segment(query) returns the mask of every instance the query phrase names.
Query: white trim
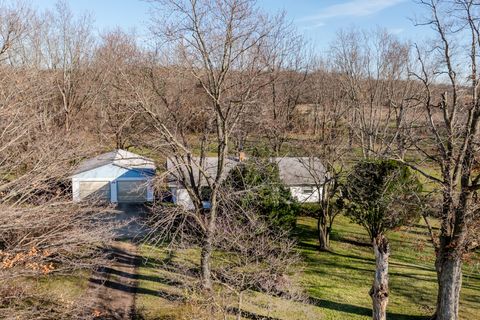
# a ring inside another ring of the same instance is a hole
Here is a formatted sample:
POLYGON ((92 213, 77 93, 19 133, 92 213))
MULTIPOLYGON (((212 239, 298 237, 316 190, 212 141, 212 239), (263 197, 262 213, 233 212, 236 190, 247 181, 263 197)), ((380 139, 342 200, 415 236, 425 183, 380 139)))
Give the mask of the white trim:
POLYGON ((111 181, 110 180, 111 193, 111 197, 110 201, 113 203, 117 203, 118 201, 118 192, 117 185, 115 180, 111 181))
POLYGON ((72 182, 89 181, 95 182, 96 181, 110 181, 115 180, 115 178, 105 177, 103 178, 72 178, 72 182))

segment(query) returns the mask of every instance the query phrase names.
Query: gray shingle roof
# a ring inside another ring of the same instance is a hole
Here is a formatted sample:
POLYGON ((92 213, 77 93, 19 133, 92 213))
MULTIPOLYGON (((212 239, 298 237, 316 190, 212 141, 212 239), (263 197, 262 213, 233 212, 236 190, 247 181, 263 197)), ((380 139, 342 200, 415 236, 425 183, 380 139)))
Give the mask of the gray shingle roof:
POLYGON ((82 172, 89 171, 94 169, 105 165, 112 164, 128 169, 135 169, 151 171, 155 171, 155 166, 154 161, 150 159, 122 149, 118 149, 113 151, 105 153, 89 159, 85 160, 79 164, 74 173, 74 175, 82 172))
MULTIPOLYGON (((181 173, 188 177, 188 171, 186 165, 182 163, 183 164, 176 163, 170 159, 167 159, 167 169, 168 173, 167 180, 169 186, 175 187, 182 182, 181 173)), ((205 157, 202 166, 204 173, 212 179, 216 178, 217 173, 218 157, 205 157)), ((207 185, 205 178, 205 176, 200 174, 199 168, 194 164, 199 164, 200 158, 198 157, 192 157, 192 172, 196 185, 200 181, 200 185, 203 186, 207 185)), ((225 162, 225 167, 222 174, 222 179, 224 179, 233 168, 239 163, 237 159, 227 158, 225 162)))
MULTIPOLYGON (((322 182, 325 177, 326 171, 319 158, 305 157, 279 157, 269 159, 278 164, 280 177, 284 184, 288 186, 315 185, 322 182)), ((168 183, 169 187, 175 187, 182 183, 181 172, 177 169, 183 170, 184 175, 188 177, 188 171, 184 164, 176 164, 173 160, 167 159, 168 183)), ((202 166, 208 176, 215 180, 218 161, 218 157, 206 157, 202 166)), ((227 158, 222 179, 224 179, 233 168, 240 163, 238 159, 234 158, 227 158)), ((193 165, 192 168, 195 183, 198 183, 200 175, 198 168, 193 165)), ((198 165, 199 157, 193 157, 192 161, 198 165)), ((203 176, 200 185, 204 186, 207 184, 203 176)))
POLYGON ((290 186, 311 185, 315 185, 324 181, 326 173, 325 167, 324 167, 319 158, 311 157, 278 157, 270 159, 278 164, 279 170, 280 178, 285 185, 290 186))

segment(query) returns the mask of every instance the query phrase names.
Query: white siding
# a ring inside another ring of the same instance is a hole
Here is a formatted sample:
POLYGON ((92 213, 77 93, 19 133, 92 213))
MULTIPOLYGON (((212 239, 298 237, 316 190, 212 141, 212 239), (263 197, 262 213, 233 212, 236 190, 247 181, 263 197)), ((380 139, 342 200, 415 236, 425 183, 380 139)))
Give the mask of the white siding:
POLYGON ((318 202, 320 198, 320 193, 318 189, 314 186, 290 186, 290 191, 293 197, 298 201, 304 203, 309 203, 318 202))
MULTIPOLYGON (((290 191, 293 197, 298 201, 304 203, 311 203, 318 202, 320 197, 320 193, 315 187, 311 186, 294 186, 290 187, 290 191)), ((182 188, 171 188, 172 198, 173 203, 183 207, 188 210, 194 209, 193 201, 191 199, 186 189, 182 188)), ((208 205, 204 206, 208 208, 208 205)))
POLYGON ((185 209, 189 210, 193 210, 195 208, 192 200, 186 189, 182 188, 171 188, 173 202, 178 205, 181 206, 185 209))

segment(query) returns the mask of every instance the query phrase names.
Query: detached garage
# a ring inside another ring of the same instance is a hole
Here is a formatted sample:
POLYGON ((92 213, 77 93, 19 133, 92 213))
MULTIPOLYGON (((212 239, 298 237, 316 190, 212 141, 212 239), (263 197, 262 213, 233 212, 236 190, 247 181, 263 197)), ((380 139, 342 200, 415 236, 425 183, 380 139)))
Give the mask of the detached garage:
POLYGON ((152 180, 155 174, 155 166, 152 160, 124 150, 119 149, 114 151, 103 154, 91 159, 86 160, 80 164, 72 177, 72 185, 73 201, 89 200, 94 201, 105 201, 115 203, 140 203, 153 201, 153 193, 152 180))

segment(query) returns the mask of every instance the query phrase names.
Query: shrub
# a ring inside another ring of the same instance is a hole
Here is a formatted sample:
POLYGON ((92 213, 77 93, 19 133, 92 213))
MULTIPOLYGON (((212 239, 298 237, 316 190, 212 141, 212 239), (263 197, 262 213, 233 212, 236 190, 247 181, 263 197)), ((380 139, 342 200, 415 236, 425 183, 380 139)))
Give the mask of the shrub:
POLYGON ((289 229, 294 228, 299 211, 299 204, 292 196, 289 189, 283 184, 280 178, 277 164, 264 159, 252 158, 235 167, 229 174, 225 182, 227 188, 239 194, 238 200, 243 208, 255 209, 264 219, 268 220, 270 224, 283 229, 289 229))
POLYGON ((300 203, 299 206, 298 215, 301 216, 305 216, 317 218, 320 210, 321 210, 321 207, 319 203, 300 203))

